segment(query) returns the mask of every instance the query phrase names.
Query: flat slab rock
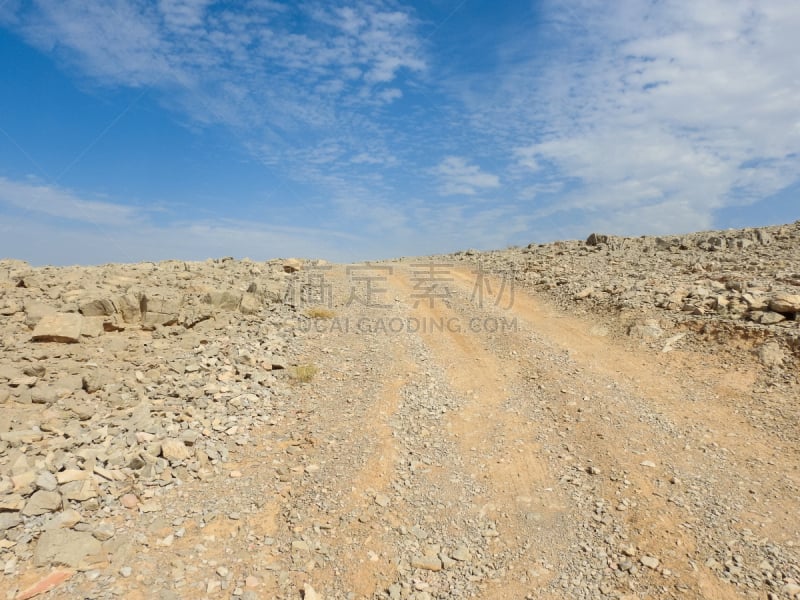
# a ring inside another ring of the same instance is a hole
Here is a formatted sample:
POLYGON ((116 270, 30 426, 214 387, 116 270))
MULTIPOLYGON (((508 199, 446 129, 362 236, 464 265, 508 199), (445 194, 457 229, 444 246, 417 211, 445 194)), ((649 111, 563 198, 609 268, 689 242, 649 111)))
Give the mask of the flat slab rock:
POLYGON ((38 342, 47 342, 78 343, 80 340, 81 332, 83 325, 83 319, 82 315, 75 313, 55 313, 57 314, 46 315, 41 318, 34 329, 32 339, 38 342))
POLYGON ((89 533, 75 531, 67 529, 59 529, 43 532, 39 539, 33 557, 35 565, 40 566, 51 564, 79 568, 83 565, 87 558, 99 555, 102 549, 102 544, 89 533))

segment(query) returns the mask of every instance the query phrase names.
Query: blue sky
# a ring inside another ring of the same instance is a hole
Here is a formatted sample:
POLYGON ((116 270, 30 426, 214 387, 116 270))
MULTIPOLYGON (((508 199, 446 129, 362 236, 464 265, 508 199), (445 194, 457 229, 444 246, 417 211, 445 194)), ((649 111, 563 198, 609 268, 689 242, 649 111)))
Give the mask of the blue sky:
POLYGON ((591 0, 489 3, 466 0, 315 2, 180 0, 0 0, 0 257, 21 258, 40 265, 236 256, 257 259, 298 256, 350 261, 580 238, 595 230, 629 236, 790 222, 800 218, 800 77, 795 61, 800 52, 800 9, 795 0, 706 0, 699 2, 628 0, 612 3, 591 0))

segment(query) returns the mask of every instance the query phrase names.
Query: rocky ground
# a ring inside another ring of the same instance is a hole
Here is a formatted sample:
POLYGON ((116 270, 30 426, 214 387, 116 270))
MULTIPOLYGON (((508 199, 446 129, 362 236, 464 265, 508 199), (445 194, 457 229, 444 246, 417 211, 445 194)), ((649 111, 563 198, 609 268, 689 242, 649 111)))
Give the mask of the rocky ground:
POLYGON ((663 238, 619 238, 595 234, 582 241, 355 265, 329 265, 321 261, 254 261, 228 259, 72 268, 32 268, 18 261, 0 261, 0 597, 9 598, 588 598, 800 598, 800 452, 798 443, 800 324, 800 221, 794 225, 663 238))

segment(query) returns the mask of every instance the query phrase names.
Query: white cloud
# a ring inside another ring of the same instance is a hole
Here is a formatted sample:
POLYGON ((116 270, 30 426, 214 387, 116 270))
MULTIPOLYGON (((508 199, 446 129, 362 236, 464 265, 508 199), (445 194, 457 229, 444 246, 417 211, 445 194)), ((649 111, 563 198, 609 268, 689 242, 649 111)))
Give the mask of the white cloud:
POLYGON ((547 18, 557 29, 566 46, 519 61, 520 47, 506 53, 515 59, 499 69, 496 76, 482 74, 482 94, 472 80, 460 87, 473 124, 501 146, 513 160, 520 187, 558 180, 568 185, 539 215, 543 218, 578 210, 588 221, 630 232, 632 220, 639 218, 641 234, 668 226, 684 231, 713 224, 714 212, 728 205, 755 202, 796 182, 800 145, 800 85, 796 64, 800 11, 788 0, 712 0, 700 3, 634 0, 611 5, 597 0, 585 0, 568 4, 552 1, 546 6, 547 18))
POLYGON ((363 246, 361 236, 321 227, 283 226, 230 219, 197 219, 157 224, 136 208, 118 204, 84 199, 74 192, 51 185, 15 181, 0 177, 0 257, 20 258, 38 264, 93 264, 111 262, 134 262, 175 258, 190 260, 231 255, 263 259, 292 255, 343 260, 352 259, 341 248, 363 246))
POLYGON ((207 7, 211 4, 212 0, 159 0, 158 5, 167 26, 172 29, 183 30, 201 26, 205 19, 205 14, 207 7))
POLYGON ((439 192, 443 195, 476 195, 480 190, 496 188, 500 186, 499 176, 482 171, 479 166, 470 164, 462 157, 448 156, 432 171, 440 180, 439 192))
POLYGON ((82 199, 70 191, 55 186, 32 182, 18 182, 0 176, 0 203, 22 211, 50 217, 101 226, 127 227, 141 221, 142 217, 140 211, 132 207, 106 202, 82 199))
POLYGON ((518 165, 530 171, 535 172, 541 170, 541 165, 537 162, 536 157, 538 150, 536 146, 531 146, 527 147, 517 148, 513 151, 516 157, 518 165))
POLYGON ((13 14, 5 17, 32 45, 62 57, 86 75, 105 85, 150 86, 163 91, 168 104, 181 107, 202 123, 222 123, 247 128, 262 127, 267 123, 290 129, 335 125, 345 98, 349 105, 392 102, 403 95, 396 82, 401 72, 416 73, 426 69, 421 40, 416 33, 416 23, 408 11, 386 8, 381 1, 361 2, 347 8, 331 8, 322 2, 298 5, 254 1, 238 5, 199 0, 161 0, 156 4, 124 0, 94 3, 77 0, 37 0, 29 5, 19 4, 13 14))
POLYGON ((555 181, 553 182, 549 182, 537 183, 523 187, 519 192, 519 196, 521 200, 531 201, 543 195, 551 195, 560 192, 564 187, 562 182, 555 181))

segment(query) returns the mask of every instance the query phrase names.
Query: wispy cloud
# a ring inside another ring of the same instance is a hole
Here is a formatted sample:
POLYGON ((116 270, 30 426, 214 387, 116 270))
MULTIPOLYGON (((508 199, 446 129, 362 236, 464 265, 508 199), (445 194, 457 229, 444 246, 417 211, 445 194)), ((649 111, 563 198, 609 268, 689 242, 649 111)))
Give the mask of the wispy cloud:
POLYGON ((140 211, 132 207, 108 202, 82 199, 72 192, 56 186, 34 182, 23 182, 10 180, 0 176, 0 204, 28 213, 80 223, 102 226, 128 227, 142 221, 143 216, 140 211))
POLYGON ((717 0, 702 3, 634 1, 614 4, 588 0, 566 4, 553 2, 546 6, 547 16, 563 47, 549 54, 546 62, 534 54, 519 62, 519 52, 507 52, 516 58, 483 85, 495 93, 476 94, 473 87, 465 88, 464 97, 476 127, 500 142, 523 174, 520 185, 557 180, 565 184, 564 192, 553 196, 542 217, 580 211, 585 221, 625 232, 688 230, 713 225, 715 211, 725 206, 757 201, 796 182, 800 140, 800 86, 795 63, 800 13, 791 2, 738 0, 733 2, 717 0))
POLYGON ((499 176, 482 171, 479 166, 470 164, 465 158, 456 156, 448 156, 432 171, 440 180, 439 192, 443 195, 475 195, 482 190, 496 188, 500 186, 499 176))
POLYGON ((412 14, 378 0, 345 7, 331 7, 324 3, 289 4, 253 1, 237 6, 203 0, 161 0, 155 4, 120 0, 92 4, 77 0, 37 0, 20 6, 13 16, 17 28, 30 43, 47 52, 53 52, 87 76, 104 85, 151 86, 161 90, 201 122, 222 123, 248 128, 268 126, 284 130, 335 123, 337 106, 389 103, 402 95, 395 82, 403 74, 424 71, 426 64, 412 14))
POLYGON ((28 181, 15 181, 0 177, 0 256, 25 259, 38 264, 95 264, 101 262, 133 262, 173 258, 192 259, 230 255, 263 259, 292 255, 347 260, 354 256, 342 251, 342 247, 364 247, 363 235, 330 228, 297 226, 278 226, 264 222, 201 218, 154 222, 151 211, 147 212, 117 203, 85 199, 75 192, 57 186, 28 181))

